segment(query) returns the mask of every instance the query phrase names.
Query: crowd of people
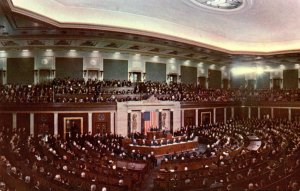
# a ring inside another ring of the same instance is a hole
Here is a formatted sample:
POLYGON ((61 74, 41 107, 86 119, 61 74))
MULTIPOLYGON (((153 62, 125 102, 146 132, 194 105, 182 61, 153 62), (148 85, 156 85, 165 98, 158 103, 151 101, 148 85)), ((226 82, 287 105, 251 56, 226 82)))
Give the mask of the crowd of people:
MULTIPOLYGON (((177 153, 171 152, 163 156, 154 184, 154 190, 202 189, 207 190, 288 190, 299 191, 300 163, 300 122, 276 119, 249 119, 245 120, 230 120, 226 123, 207 124, 198 126, 191 126, 183 127, 174 133, 174 137, 197 137, 203 148, 177 153), (249 147, 251 140, 250 136, 261 142, 256 148, 249 147)), ((109 133, 101 134, 94 134, 88 133, 69 137, 65 139, 59 136, 48 135, 42 135, 38 137, 28 136, 24 133, 26 129, 11 129, 1 128, 0 133, 0 190, 13 190, 21 187, 25 190, 56 190, 60 191, 71 190, 89 190, 94 191, 99 190, 103 191, 116 190, 139 190, 145 176, 156 164, 156 158, 152 153, 142 154, 137 151, 131 152, 125 149, 122 141, 124 137, 109 133)))
POLYGON ((179 133, 195 133, 199 138, 200 142, 205 145, 205 149, 201 152, 192 152, 174 153, 165 156, 161 166, 161 169, 155 181, 156 189, 161 190, 169 190, 192 189, 201 188, 205 190, 299 190, 300 164, 300 123, 273 119, 275 120, 267 119, 262 120, 254 119, 239 121, 230 121, 226 124, 220 123, 202 126, 198 127, 182 128, 179 133), (261 142, 261 146, 256 149, 251 149, 251 147, 247 147, 250 143, 248 138, 255 135, 261 142))
POLYGON ((136 190, 144 179, 144 176, 151 167, 150 161, 153 156, 134 153, 128 153, 122 146, 122 136, 110 134, 93 134, 95 135, 87 134, 77 135, 66 140, 58 136, 56 137, 51 135, 36 137, 24 135, 24 129, 13 129, 13 130, 2 128, 0 132, 0 183, 5 189, 0 188, 0 190, 6 191, 11 190, 38 190, 49 191, 78 190, 82 191, 87 190, 94 191, 99 190, 103 191, 118 190, 122 191, 131 190, 136 190))
POLYGON ((67 78, 63 79, 55 79, 50 82, 46 83, 28 85, 14 84, 0 85, 0 103, 69 103, 85 103, 106 102, 137 101, 147 99, 149 96, 154 95, 161 100, 195 102, 229 102, 250 100, 251 101, 300 101, 300 90, 259 90, 237 89, 231 89, 227 90, 221 89, 203 89, 196 85, 177 83, 151 82, 152 81, 133 83, 131 81, 119 80, 112 80, 104 81, 88 79, 86 82, 84 79, 76 79, 67 78))

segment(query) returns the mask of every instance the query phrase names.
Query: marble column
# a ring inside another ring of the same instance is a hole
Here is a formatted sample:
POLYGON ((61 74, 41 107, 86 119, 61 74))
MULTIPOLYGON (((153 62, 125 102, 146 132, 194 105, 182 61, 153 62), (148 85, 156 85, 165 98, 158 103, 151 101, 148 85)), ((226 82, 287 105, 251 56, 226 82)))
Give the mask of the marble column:
POLYGON ((34 135, 34 113, 30 113, 30 135, 34 135))
POLYGON ((251 119, 251 107, 248 107, 248 118, 251 119))
POLYGON ((170 131, 173 135, 173 120, 174 122, 173 118, 174 114, 173 115, 173 110, 170 110, 170 131))
POLYGON ((271 119, 275 118, 274 117, 274 108, 272 106, 271 111, 271 119))
POLYGON ((159 110, 158 113, 158 127, 160 131, 162 128, 162 110, 159 110))
POLYGON ((195 116, 196 114, 195 118, 196 120, 195 121, 195 125, 198 126, 199 125, 199 121, 198 117, 199 119, 198 113, 198 109, 195 110, 195 116))
POLYGON ((17 115, 18 114, 14 113, 12 115, 12 125, 15 130, 17 127, 17 115))
POLYGON ((57 136, 58 134, 58 113, 54 113, 54 135, 57 136))
POLYGON ((92 133, 92 125, 93 127, 92 120, 92 113, 90 112, 88 112, 88 132, 92 133))
POLYGON ((110 123, 111 125, 110 132, 115 133, 115 112, 110 112, 110 123))
POLYGON ((185 126, 184 125, 184 110, 181 110, 181 127, 185 126))
POLYGON ((141 111, 141 134, 146 134, 145 130, 145 126, 144 113, 146 111, 142 110, 141 111))
POLYGON ((216 108, 213 108, 213 122, 215 125, 216 121, 216 108))
POLYGON ((131 131, 131 111, 128 111, 128 124, 127 131, 128 137, 130 135, 131 131))
POLYGON ((227 119, 226 120, 227 116, 227 108, 225 106, 224 111, 224 123, 226 123, 227 119))

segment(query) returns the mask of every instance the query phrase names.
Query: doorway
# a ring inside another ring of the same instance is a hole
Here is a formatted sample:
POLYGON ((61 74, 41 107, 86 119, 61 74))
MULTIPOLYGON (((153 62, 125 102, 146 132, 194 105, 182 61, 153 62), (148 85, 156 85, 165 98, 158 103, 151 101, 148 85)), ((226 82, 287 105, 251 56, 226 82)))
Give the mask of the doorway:
POLYGON ((77 136, 75 135, 79 135, 83 133, 83 119, 82 117, 72 118, 66 117, 68 118, 64 118, 64 138, 67 139, 73 139, 77 136))
POLYGON ((201 123, 202 125, 211 124, 211 112, 201 112, 201 123))
POLYGON ((132 81, 135 82, 141 82, 141 72, 134 72, 132 73, 133 77, 132 75, 132 81))

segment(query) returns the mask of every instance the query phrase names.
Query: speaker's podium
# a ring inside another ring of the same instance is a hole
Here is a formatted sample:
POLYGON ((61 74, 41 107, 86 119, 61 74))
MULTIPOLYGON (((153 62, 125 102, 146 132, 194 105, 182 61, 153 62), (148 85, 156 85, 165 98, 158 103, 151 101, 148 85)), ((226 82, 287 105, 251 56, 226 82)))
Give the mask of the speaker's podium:
POLYGON ((194 149, 198 147, 198 140, 195 138, 191 140, 187 137, 185 136, 181 136, 173 137, 172 134, 161 131, 157 130, 159 131, 151 131, 147 132, 146 137, 146 139, 141 139, 133 140, 128 146, 128 150, 132 152, 134 149, 134 152, 138 152, 142 154, 149 154, 153 152, 155 154, 154 155, 158 156, 162 155, 169 154, 176 152, 186 151, 194 149))

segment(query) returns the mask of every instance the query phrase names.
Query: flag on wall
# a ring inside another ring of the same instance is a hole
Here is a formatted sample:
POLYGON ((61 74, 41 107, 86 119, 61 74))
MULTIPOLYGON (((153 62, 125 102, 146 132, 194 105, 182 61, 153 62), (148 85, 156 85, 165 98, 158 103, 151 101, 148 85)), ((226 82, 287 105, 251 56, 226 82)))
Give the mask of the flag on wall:
POLYGON ((148 132, 149 130, 150 132, 150 128, 153 127, 157 127, 157 118, 156 114, 157 115, 155 111, 150 111, 152 112, 144 112, 144 128, 145 132, 144 133, 148 132))

